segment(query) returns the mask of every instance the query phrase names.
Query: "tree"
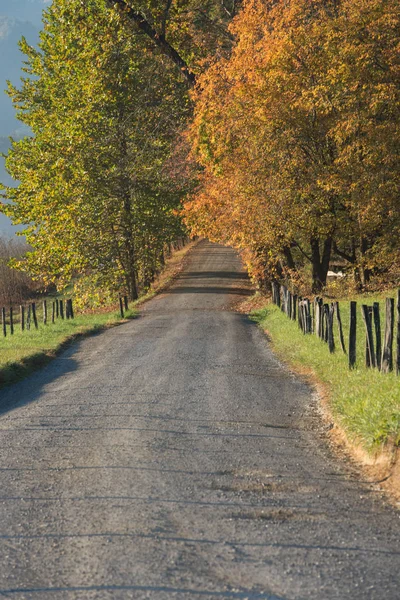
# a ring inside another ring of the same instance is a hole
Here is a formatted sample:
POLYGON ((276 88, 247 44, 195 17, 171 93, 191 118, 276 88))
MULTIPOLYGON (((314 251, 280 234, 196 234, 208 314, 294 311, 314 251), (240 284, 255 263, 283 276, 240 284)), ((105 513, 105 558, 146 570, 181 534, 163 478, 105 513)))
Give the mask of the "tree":
POLYGON ((97 283, 112 289, 126 289, 133 300, 137 296, 139 279, 148 267, 150 253, 154 265, 159 259, 163 245, 183 232, 174 210, 179 203, 180 190, 175 191, 162 167, 171 152, 171 146, 189 112, 186 86, 160 57, 154 54, 143 37, 128 35, 123 18, 116 12, 110 14, 102 2, 93 0, 84 6, 78 1, 56 0, 46 13, 39 51, 32 48, 23 40, 21 46, 27 57, 27 76, 20 91, 10 85, 10 94, 19 111, 18 117, 32 129, 33 136, 14 143, 6 162, 9 173, 20 182, 18 188, 7 188, 6 195, 13 203, 2 208, 15 222, 27 225, 24 233, 33 250, 23 265, 32 273, 64 285, 75 275, 90 275, 97 283), (156 236, 158 245, 149 243, 156 236))
MULTIPOLYGON (((354 267, 363 268, 364 245, 367 239, 383 256, 390 247, 390 230, 399 220, 394 183, 398 176, 397 130, 398 126, 398 72, 394 52, 398 45, 399 8, 393 1, 368 3, 363 0, 331 1, 291 0, 287 2, 248 0, 230 29, 237 41, 230 57, 218 59, 200 79, 195 98, 195 117, 189 132, 195 154, 204 171, 197 192, 186 202, 185 221, 196 232, 252 252, 251 265, 256 274, 267 273, 268 278, 294 274, 303 264, 310 263, 313 289, 317 293, 325 284, 332 252, 348 255, 350 243, 354 248, 354 267)), ((371 261, 371 267, 378 266, 378 261, 371 261)))
MULTIPOLYGON (((147 286, 163 259, 163 247, 184 233, 177 209, 181 199, 191 185, 191 178, 176 180, 171 167, 173 155, 183 127, 191 113, 188 80, 176 66, 179 55, 186 65, 193 64, 197 69, 210 51, 227 49, 224 24, 229 17, 218 2, 201 3, 197 0, 182 5, 170 1, 141 3, 136 10, 124 2, 109 3, 104 0, 55 0, 45 14, 39 50, 33 49, 22 39, 21 48, 27 57, 26 76, 20 90, 10 85, 9 90, 21 120, 31 128, 33 135, 13 144, 7 159, 7 167, 11 175, 20 182, 18 188, 7 188, 3 196, 12 202, 2 207, 14 222, 27 226, 24 233, 33 250, 19 265, 35 275, 64 286, 74 278, 76 282, 88 281, 111 290, 125 290, 135 299, 139 288, 147 286)), ((184 74, 192 73, 188 65, 184 74)))

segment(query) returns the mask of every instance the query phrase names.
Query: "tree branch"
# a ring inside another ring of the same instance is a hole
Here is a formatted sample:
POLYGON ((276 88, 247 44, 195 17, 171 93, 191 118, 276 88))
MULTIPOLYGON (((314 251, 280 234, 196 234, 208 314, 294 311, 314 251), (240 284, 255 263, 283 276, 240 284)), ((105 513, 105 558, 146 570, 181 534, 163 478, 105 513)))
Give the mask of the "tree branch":
POLYGON ((167 0, 166 3, 163 14, 162 24, 161 29, 162 27, 162 31, 161 35, 165 41, 166 31, 166 26, 169 15, 169 11, 171 7, 172 3, 173 0, 167 0))
POLYGON ((189 68, 186 62, 179 54, 166 40, 163 34, 159 34, 140 12, 136 11, 131 7, 127 3, 125 0, 107 0, 108 4, 111 6, 120 8, 127 17, 136 24, 137 27, 151 39, 164 55, 171 59, 173 63, 177 65, 184 76, 192 87, 195 85, 196 79, 195 75, 189 68))
POLYGON ((345 260, 351 263, 352 264, 354 264, 356 258, 354 254, 350 255, 345 252, 340 250, 338 247, 336 242, 334 242, 333 245, 333 249, 335 254, 336 254, 345 260))

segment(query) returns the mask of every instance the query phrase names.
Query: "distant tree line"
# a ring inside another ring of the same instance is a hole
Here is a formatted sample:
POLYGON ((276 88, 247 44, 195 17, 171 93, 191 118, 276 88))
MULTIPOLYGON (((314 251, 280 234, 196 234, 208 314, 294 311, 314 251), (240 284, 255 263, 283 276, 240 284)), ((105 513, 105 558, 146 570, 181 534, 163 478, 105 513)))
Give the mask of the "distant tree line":
POLYGON ((26 300, 35 296, 37 290, 37 286, 27 274, 13 268, 9 265, 11 260, 21 258, 29 249, 24 241, 19 239, 8 239, 0 236, 0 306, 9 306, 13 304, 20 304, 26 300))

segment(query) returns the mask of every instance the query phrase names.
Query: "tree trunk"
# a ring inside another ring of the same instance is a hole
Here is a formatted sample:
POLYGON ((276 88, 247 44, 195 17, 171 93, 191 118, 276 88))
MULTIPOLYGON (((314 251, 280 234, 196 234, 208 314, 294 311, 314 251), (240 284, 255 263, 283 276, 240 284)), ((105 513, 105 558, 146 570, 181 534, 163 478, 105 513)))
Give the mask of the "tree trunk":
POLYGON ((333 241, 331 237, 324 239, 322 257, 320 251, 320 242, 319 238, 312 237, 310 240, 312 265, 312 289, 313 293, 319 293, 326 284, 327 274, 329 269, 329 265, 332 249, 332 243, 333 241))
POLYGON ((296 267, 290 248, 287 246, 283 248, 283 254, 286 260, 287 267, 292 270, 296 270, 296 267))

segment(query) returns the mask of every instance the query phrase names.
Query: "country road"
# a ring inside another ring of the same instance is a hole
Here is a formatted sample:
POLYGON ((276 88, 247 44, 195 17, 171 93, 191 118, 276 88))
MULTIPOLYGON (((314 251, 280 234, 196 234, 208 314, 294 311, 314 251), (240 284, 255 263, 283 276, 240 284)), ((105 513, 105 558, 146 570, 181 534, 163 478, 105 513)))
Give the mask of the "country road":
POLYGON ((144 306, 140 318, 75 344, 40 372, 0 392, 0 598, 68 600, 94 600, 224 598, 283 600, 398 600, 400 596, 400 514, 386 504, 378 493, 331 454, 322 435, 312 391, 283 367, 273 355, 264 334, 254 323, 229 308, 249 293, 249 285, 239 259, 232 250, 203 241, 191 252, 184 270, 169 290, 144 306))

